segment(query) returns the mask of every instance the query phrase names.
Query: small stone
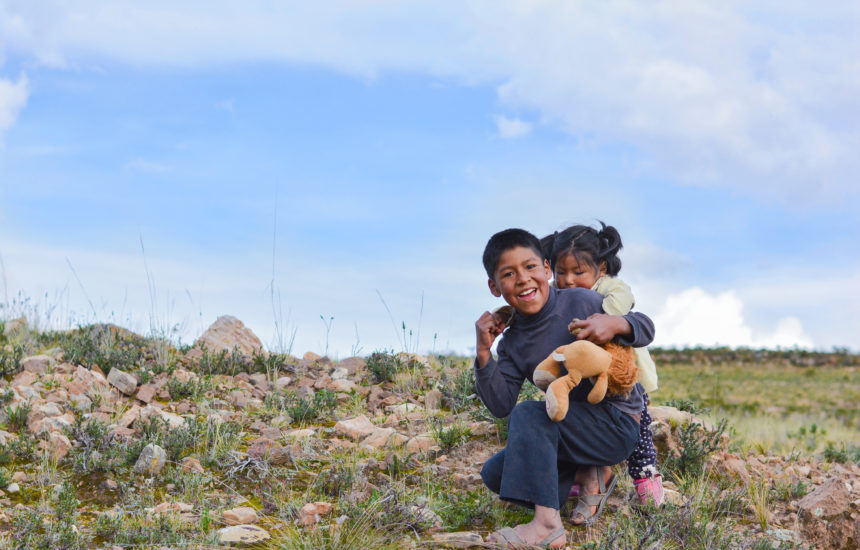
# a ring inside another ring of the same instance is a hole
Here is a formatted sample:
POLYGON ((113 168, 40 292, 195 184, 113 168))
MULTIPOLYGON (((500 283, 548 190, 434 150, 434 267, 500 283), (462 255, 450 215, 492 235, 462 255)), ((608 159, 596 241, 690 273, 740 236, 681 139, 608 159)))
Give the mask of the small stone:
POLYGON ((312 525, 318 522, 321 515, 326 515, 331 512, 333 506, 331 503, 323 502, 313 502, 303 506, 299 514, 299 523, 306 526, 312 525))
POLYGON ((156 388, 149 384, 141 385, 136 394, 136 398, 141 401, 148 404, 152 401, 155 396, 156 392, 156 388))
POLYGON ((266 540, 270 538, 269 534, 266 530, 254 525, 236 525, 223 528, 218 531, 219 541, 224 544, 231 543, 239 543, 252 544, 266 540))
POLYGON ((259 519, 256 510, 250 507, 238 507, 223 512, 223 518, 225 523, 228 525, 255 524, 259 519))
POLYGON ((51 367, 54 361, 52 357, 45 355, 37 355, 35 356, 27 357, 21 361, 21 365, 24 371, 39 374, 45 374, 51 367))
POLYGON ((260 460, 264 460, 274 466, 278 466, 286 464, 291 461, 291 454, 289 449, 266 437, 261 437, 251 442, 247 451, 248 457, 260 460))
POLYGON ((51 458, 55 463, 57 463, 67 456, 71 448, 71 443, 67 436, 56 432, 51 432, 48 437, 47 445, 46 447, 51 458))
POLYGON ((110 371, 107 377, 108 383, 117 388, 121 392, 126 395, 132 395, 137 388, 137 380, 131 375, 113 367, 110 371))
POLYGON ((6 488, 6 492, 13 494, 20 492, 20 488, 18 484, 19 483, 14 483, 14 482, 9 484, 6 488))
POLYGON ((378 428, 372 432, 372 433, 362 440, 362 445, 372 448, 378 449, 386 447, 394 436, 396 432, 393 428, 378 428))
POLYGON ((266 437, 273 440, 279 440, 283 434, 279 428, 266 425, 260 429, 261 436, 266 437))
POLYGON ((424 403, 425 407, 429 410, 436 410, 440 408, 442 399, 442 395, 441 391, 435 389, 427 392, 424 397, 424 403))
POLYGON ((420 407, 418 405, 411 403, 402 403, 402 404, 386 407, 387 411, 398 416, 399 417, 404 418, 410 413, 414 411, 419 410, 420 407))
POLYGON ((160 473, 166 463, 167 458, 165 450, 160 446, 153 444, 148 444, 141 453, 134 467, 135 473, 143 473, 153 475, 160 473))
POLYGON ((323 358, 321 356, 311 351, 307 351, 303 356, 303 360, 304 359, 308 361, 317 361, 323 358))
POLYGON ((291 437, 297 439, 306 439, 315 436, 315 431, 311 429, 296 429, 286 433, 286 436, 291 437))
POLYGON ((355 375, 360 371, 366 368, 366 363, 364 359, 360 357, 354 356, 343 360, 338 363, 338 367, 346 368, 350 376, 351 375, 355 375))
POLYGON ((19 483, 26 482, 28 478, 26 473, 22 471, 16 471, 11 477, 11 481, 19 483))
POLYGON ((352 381, 347 379, 338 379, 332 381, 329 387, 332 391, 344 393, 349 393, 358 386, 352 381))
POLYGON ((350 419, 337 422, 334 427, 337 434, 346 436, 354 440, 360 439, 366 437, 372 433, 377 429, 365 415, 360 416, 350 419))
POLYGON ((435 445, 435 441, 432 437, 420 435, 412 438, 406 444, 406 451, 409 453, 422 453, 430 450, 435 445))
POLYGON ((278 378, 275 382, 275 387, 277 390, 281 390, 289 386, 293 379, 287 376, 283 376, 278 378))
POLYGON ((342 367, 337 367, 332 370, 330 376, 332 380, 341 380, 347 378, 349 373, 347 369, 342 367))
POLYGON ((104 487, 109 490, 114 490, 118 489, 119 485, 118 484, 115 480, 110 479, 106 479, 104 482, 104 487))
POLYGON ((483 539, 478 533, 470 532, 453 532, 451 533, 437 533, 432 535, 433 542, 448 548, 461 548, 484 547, 484 543, 483 539))
POLYGON ((185 457, 181 462, 181 467, 184 472, 189 473, 204 473, 205 470, 198 459, 194 457, 185 457))

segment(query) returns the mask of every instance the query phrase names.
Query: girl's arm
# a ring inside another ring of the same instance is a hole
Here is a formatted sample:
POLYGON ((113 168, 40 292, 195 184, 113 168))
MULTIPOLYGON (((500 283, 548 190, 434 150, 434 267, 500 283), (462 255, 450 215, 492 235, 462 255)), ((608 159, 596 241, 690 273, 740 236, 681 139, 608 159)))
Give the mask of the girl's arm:
POLYGON ((630 288, 625 282, 617 278, 605 276, 594 289, 604 297, 602 304, 603 310, 610 315, 625 315, 631 311, 635 303, 634 297, 630 288))

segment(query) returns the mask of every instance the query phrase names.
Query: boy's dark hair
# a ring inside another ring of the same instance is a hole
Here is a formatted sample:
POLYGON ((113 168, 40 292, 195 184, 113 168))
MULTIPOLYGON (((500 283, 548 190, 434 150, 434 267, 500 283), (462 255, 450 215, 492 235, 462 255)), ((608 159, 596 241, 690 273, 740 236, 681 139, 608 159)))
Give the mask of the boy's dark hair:
POLYGON ((545 237, 540 241, 544 256, 549 260, 551 268, 554 272, 557 261, 560 257, 571 254, 581 263, 585 263, 598 270, 601 263, 605 262, 607 275, 616 276, 621 268, 621 260, 616 256, 623 246, 619 232, 612 226, 608 226, 600 220, 601 230, 585 225, 575 225, 545 237))
POLYGON ((483 264, 488 275, 488 277, 493 278, 496 267, 502 254, 508 250, 517 247, 531 248, 542 260, 546 259, 540 242, 536 236, 526 230, 514 228, 510 228, 499 232, 493 235, 488 241, 483 253, 483 264))

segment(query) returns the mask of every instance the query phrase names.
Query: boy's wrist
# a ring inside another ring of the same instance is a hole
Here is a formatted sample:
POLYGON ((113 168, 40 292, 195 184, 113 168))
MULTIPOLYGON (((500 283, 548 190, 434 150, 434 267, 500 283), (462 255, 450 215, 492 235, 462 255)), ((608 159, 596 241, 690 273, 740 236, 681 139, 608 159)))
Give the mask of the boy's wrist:
POLYGON ((483 368, 488 363, 491 358, 491 353, 489 349, 483 350, 479 349, 476 354, 477 364, 478 368, 483 368))

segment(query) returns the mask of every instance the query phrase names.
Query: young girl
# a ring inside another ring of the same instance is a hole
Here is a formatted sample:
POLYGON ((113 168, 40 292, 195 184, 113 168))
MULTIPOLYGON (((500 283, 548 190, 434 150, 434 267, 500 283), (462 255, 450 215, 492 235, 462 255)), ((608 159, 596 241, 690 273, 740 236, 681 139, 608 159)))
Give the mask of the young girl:
MULTIPOLYGON (((602 228, 598 230, 589 226, 576 225, 541 239, 541 244, 550 263, 555 285, 561 289, 579 287, 592 289, 604 296, 603 308, 606 313, 612 315, 623 315, 630 312, 634 304, 634 298, 628 285, 616 277, 621 267, 621 262, 617 255, 622 247, 620 235, 615 228, 600 222, 602 228)), ((647 411, 648 396, 646 392, 644 406, 641 414, 640 435, 636 448, 627 460, 629 474, 634 481, 640 501, 645 504, 650 501, 658 505, 663 501, 663 490, 661 476, 657 471, 657 457, 650 428, 651 418, 647 411)), ((635 348, 640 383, 647 393, 657 390, 656 367, 646 348, 635 348)), ((583 479, 594 476, 595 472, 582 472, 583 479)), ((578 486, 573 487, 571 496, 578 496, 578 486)), ((609 477, 606 472, 609 468, 605 466, 601 477, 609 477)))

